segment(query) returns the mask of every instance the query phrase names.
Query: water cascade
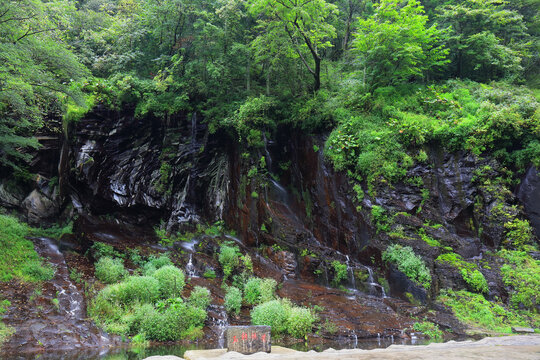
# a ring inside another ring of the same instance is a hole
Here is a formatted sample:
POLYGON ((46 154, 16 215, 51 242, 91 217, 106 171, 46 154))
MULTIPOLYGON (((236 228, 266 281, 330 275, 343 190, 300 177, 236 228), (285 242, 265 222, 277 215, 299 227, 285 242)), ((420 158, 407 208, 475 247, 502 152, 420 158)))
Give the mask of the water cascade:
POLYGON ((186 266, 186 273, 189 278, 198 277, 197 274, 195 267, 193 264, 192 257, 193 259, 193 255, 191 252, 189 255, 189 260, 186 266))
POLYGON ((210 326, 214 332, 217 336, 218 343, 217 348, 221 349, 225 347, 225 332, 228 326, 229 326, 228 317, 224 306, 218 305, 210 305, 209 316, 211 320, 211 324, 210 326))

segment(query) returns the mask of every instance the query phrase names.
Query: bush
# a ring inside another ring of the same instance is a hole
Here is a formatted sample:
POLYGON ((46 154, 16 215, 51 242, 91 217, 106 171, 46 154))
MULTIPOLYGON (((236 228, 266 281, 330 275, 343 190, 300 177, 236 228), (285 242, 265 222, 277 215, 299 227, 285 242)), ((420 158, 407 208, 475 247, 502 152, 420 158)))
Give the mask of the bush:
POLYGON ((195 307, 202 308, 200 309, 205 309, 210 305, 211 301, 210 292, 207 288, 199 286, 195 286, 190 295, 189 300, 189 304, 190 304, 195 307))
POLYGON ((255 306, 251 312, 251 320, 253 325, 266 325, 271 326, 272 334, 279 334, 284 332, 287 328, 287 320, 290 306, 279 300, 274 300, 255 306))
POLYGON ((347 265, 340 262, 336 260, 332 261, 332 266, 334 270, 334 276, 332 280, 333 285, 337 287, 342 281, 347 279, 348 276, 347 271, 347 265))
POLYGON ((532 311, 536 309, 540 303, 540 261, 534 259, 526 251, 518 251, 502 250, 497 254, 504 259, 507 263, 501 267, 501 272, 504 284, 511 288, 510 295, 510 302, 514 308, 518 309, 524 307, 532 311))
POLYGON ((158 299, 159 297, 161 287, 159 281, 152 277, 146 276, 130 276, 123 282, 119 284, 117 289, 115 290, 114 286, 111 288, 113 297, 116 290, 117 292, 117 297, 122 303, 126 304, 138 301, 142 303, 151 303, 158 299))
POLYGON ((118 257, 122 257, 122 254, 121 254, 114 249, 114 247, 108 244, 100 242, 94 242, 92 246, 90 247, 90 251, 95 260, 99 260, 103 257, 107 257, 111 258, 118 257))
POLYGON ((431 339, 437 341, 441 341, 443 338, 443 334, 438 325, 430 322, 425 321, 427 322, 425 322, 420 323, 416 322, 413 326, 414 330, 422 333, 427 336, 431 339))
POLYGON ((487 294, 489 290, 488 284, 484 276, 481 272, 476 269, 473 271, 469 271, 466 269, 462 269, 461 272, 463 278, 467 284, 468 284, 472 291, 487 294))
POLYGON ((242 293, 240 289, 231 286, 227 290, 225 298, 225 308, 228 313, 238 315, 240 311, 242 303, 242 293))
POLYGON ((100 258, 98 262, 95 265, 95 274, 98 279, 103 282, 107 284, 111 284, 117 282, 123 278, 127 273, 124 267, 122 259, 117 258, 113 259, 107 256, 105 256, 100 258))
POLYGON ((268 302, 269 301, 274 300, 275 296, 275 290, 277 286, 277 281, 271 278, 264 278, 266 279, 262 279, 260 286, 260 303, 268 302))
POLYGON ((225 277, 228 278, 239 264, 239 254, 238 256, 239 251, 238 247, 234 246, 222 245, 220 250, 219 257, 219 261, 222 266, 225 277))
POLYGON ((152 277, 158 280, 160 289, 161 296, 164 298, 167 298, 179 296, 185 284, 185 276, 182 270, 172 265, 167 265, 162 267, 155 271, 152 277))
POLYGON ((143 267, 143 273, 148 276, 152 276, 153 274, 156 270, 168 265, 173 265, 172 261, 170 260, 168 256, 164 255, 161 255, 161 256, 157 258, 155 257, 151 257, 148 261, 143 267))
POLYGON ((403 272, 408 278, 427 289, 429 289, 431 285, 431 275, 429 270, 422 259, 414 253, 413 249, 408 246, 404 247, 398 244, 395 244, 388 247, 383 253, 383 261, 390 262, 396 265, 399 271, 403 272))
POLYGON ((166 311, 161 313, 153 309, 153 311, 146 313, 141 324, 141 329, 145 334, 148 339, 160 341, 174 341, 180 339, 181 335, 181 330, 178 325, 177 318, 178 314, 174 311, 166 311))
POLYGON ((311 332, 312 326, 316 319, 309 309, 300 307, 293 307, 290 311, 287 320, 287 332, 292 336, 298 338, 302 338, 311 332))
POLYGON ((252 305, 260 303, 261 295, 261 284, 262 280, 260 278, 252 277, 246 283, 244 287, 244 299, 247 304, 252 305))
POLYGON ((55 271, 50 265, 42 265, 41 261, 36 261, 32 262, 29 262, 22 267, 22 273, 25 279, 32 279, 32 281, 46 281, 50 280, 54 277, 55 271))

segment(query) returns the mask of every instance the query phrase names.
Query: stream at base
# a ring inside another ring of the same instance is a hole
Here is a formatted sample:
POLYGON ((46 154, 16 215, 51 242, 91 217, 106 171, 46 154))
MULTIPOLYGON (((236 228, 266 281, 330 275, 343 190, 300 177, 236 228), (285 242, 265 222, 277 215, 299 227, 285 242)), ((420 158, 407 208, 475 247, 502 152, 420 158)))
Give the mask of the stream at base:
MULTIPOLYGON (((199 350, 220 348, 218 344, 194 344, 180 345, 176 344, 168 345, 158 345, 145 348, 139 347, 121 347, 105 349, 82 349, 58 351, 50 351, 17 355, 15 354, 0 354, 0 359, 5 360, 27 360, 39 358, 41 360, 81 360, 85 359, 92 360, 137 360, 156 355, 171 355, 182 357, 187 350, 199 350)), ((303 343, 289 344, 282 344, 274 341, 273 345, 278 346, 283 346, 300 351, 307 351, 314 350, 318 352, 331 348, 338 350, 345 349, 362 349, 367 350, 379 348, 385 348, 393 344, 406 345, 424 345, 428 342, 424 340, 412 341, 408 339, 379 338, 371 339, 358 339, 356 340, 351 337, 348 341, 326 341, 321 344, 307 344, 303 343)))

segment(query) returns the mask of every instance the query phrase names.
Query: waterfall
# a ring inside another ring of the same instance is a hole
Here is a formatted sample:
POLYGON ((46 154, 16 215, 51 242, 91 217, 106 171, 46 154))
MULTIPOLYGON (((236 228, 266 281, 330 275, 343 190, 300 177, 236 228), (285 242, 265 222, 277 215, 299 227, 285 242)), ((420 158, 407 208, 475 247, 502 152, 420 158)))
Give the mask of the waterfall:
POLYGON ((197 274, 195 267, 193 264, 192 259, 193 255, 191 252, 189 255, 189 260, 187 265, 186 266, 186 273, 189 278, 198 277, 197 274))
POLYGON ((210 326, 217 335, 218 343, 218 348, 222 350, 225 346, 225 332, 228 326, 229 326, 228 317, 224 306, 218 305, 210 305, 210 311, 213 315, 210 316, 211 322, 210 326))
POLYGON ((356 286, 354 272, 354 268, 350 266, 350 259, 348 255, 346 255, 346 263, 349 280, 351 284, 353 289, 356 290, 356 286))
POLYGON ((382 299, 387 297, 384 287, 377 283, 374 278, 373 275, 373 270, 368 266, 364 266, 367 270, 369 275, 368 278, 368 284, 370 288, 370 294, 373 295, 377 295, 378 293, 377 289, 379 289, 381 294, 382 299))

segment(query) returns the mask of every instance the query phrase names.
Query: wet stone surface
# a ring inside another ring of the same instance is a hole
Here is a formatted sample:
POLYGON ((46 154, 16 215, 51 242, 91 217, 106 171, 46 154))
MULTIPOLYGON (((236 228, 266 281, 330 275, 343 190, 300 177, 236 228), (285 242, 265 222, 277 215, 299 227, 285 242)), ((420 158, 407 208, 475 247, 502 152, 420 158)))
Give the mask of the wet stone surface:
POLYGON ((234 351, 243 354, 252 354, 258 352, 271 352, 271 326, 231 326, 227 328, 226 334, 228 351, 234 351))

